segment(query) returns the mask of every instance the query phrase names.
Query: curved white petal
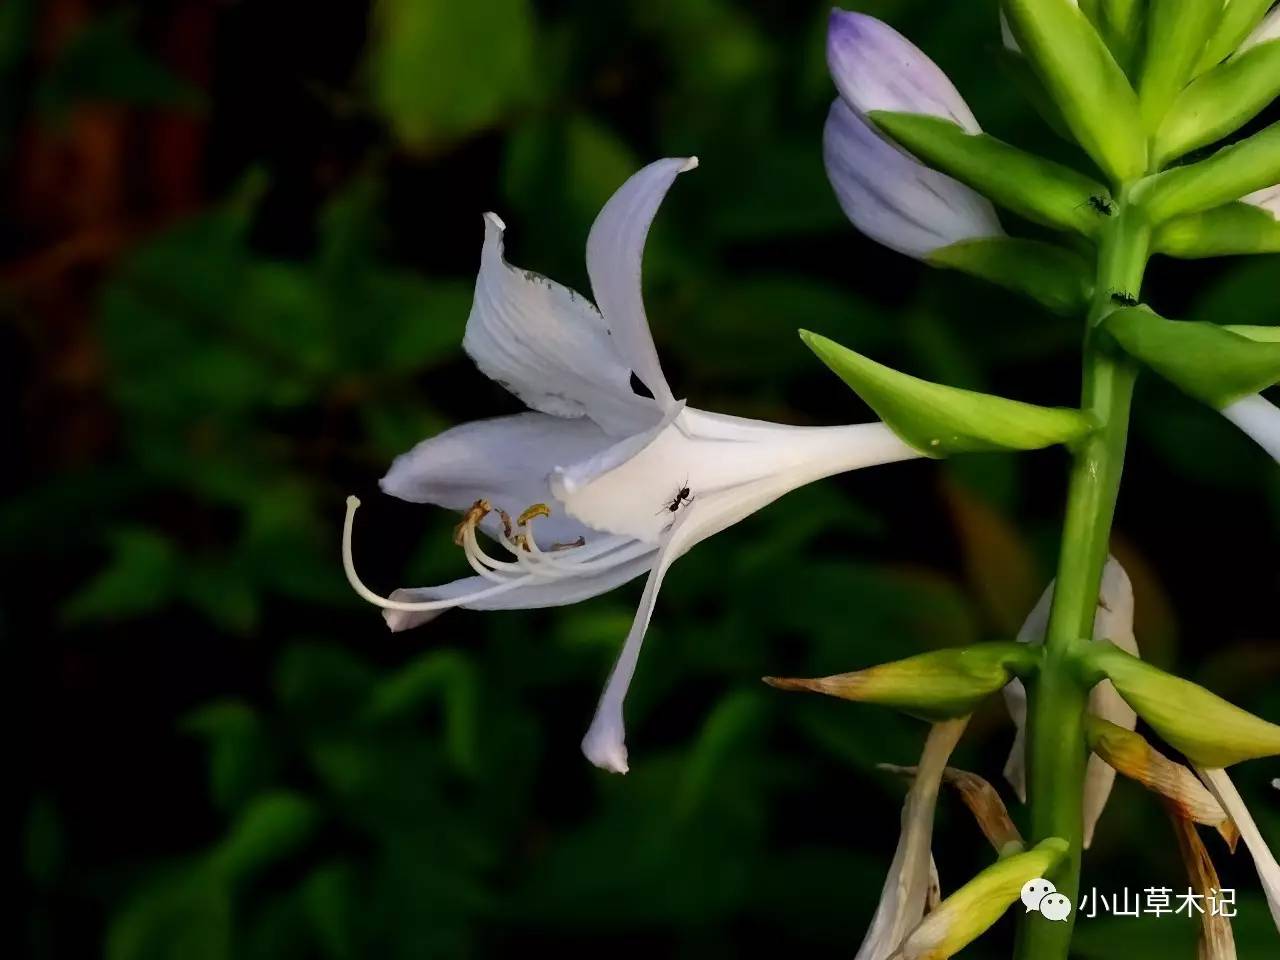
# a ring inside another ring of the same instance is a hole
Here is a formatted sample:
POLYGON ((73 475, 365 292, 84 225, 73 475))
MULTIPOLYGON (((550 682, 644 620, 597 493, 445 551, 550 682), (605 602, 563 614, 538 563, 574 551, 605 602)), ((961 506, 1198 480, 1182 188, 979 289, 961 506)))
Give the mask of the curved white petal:
MULTIPOLYGON (((517 514, 535 503, 549 503, 553 507, 551 516, 539 520, 536 527, 538 545, 572 541, 582 536, 591 541, 598 533, 555 507, 548 477, 559 465, 577 462, 609 447, 614 442, 591 419, 564 419, 541 413, 526 413, 466 423, 428 439, 396 458, 379 485, 385 493, 413 503, 429 503, 453 510, 464 511, 479 499, 487 499, 493 507, 517 514)), ((481 527, 494 536, 501 523, 495 512, 484 520, 481 527)))
POLYGON ((1243 197, 1241 201, 1260 208, 1271 214, 1275 219, 1280 219, 1280 184, 1276 184, 1257 191, 1243 197))
POLYGON ((662 199, 678 174, 696 167, 697 158, 665 158, 650 164, 629 178, 603 207, 593 224, 587 241, 586 262, 594 296, 615 341, 619 355, 650 391, 660 406, 665 408, 673 402, 673 397, 661 368, 643 305, 641 278, 644 247, 650 226, 662 199))
POLYGON ((843 211, 860 231, 881 244, 906 255, 923 259, 941 247, 962 241, 1004 235, 992 203, 968 187, 919 162, 883 138, 842 100, 834 100, 824 128, 823 148, 826 171, 843 211))
POLYGON ((941 780, 948 760, 969 720, 965 717, 936 724, 931 728, 912 784, 903 807, 901 834, 874 918, 854 960, 886 960, 893 955, 906 937, 922 920, 928 899, 931 882, 931 846, 934 817, 941 780))
POLYGON ((473 303, 462 346, 483 373, 506 388, 532 408, 559 417, 589 417, 614 436, 649 426, 659 416, 655 401, 632 391, 631 369, 597 309, 581 295, 538 274, 514 268, 503 257, 503 222, 493 213, 485 215, 485 237, 473 303))
POLYGON ((1278 930, 1280 930, 1280 865, 1262 835, 1226 771, 1222 769, 1197 768, 1197 772, 1237 826, 1253 859, 1262 884, 1272 916, 1278 930))
POLYGON ((797 427, 711 414, 687 407, 662 428, 651 433, 641 445, 625 441, 614 450, 558 472, 552 479, 552 489, 570 514, 593 528, 649 542, 659 541, 687 502, 709 505, 722 494, 765 478, 775 479, 782 492, 839 472, 921 456, 881 423, 834 427, 797 427))
POLYGON ((1280 7, 1276 7, 1269 12, 1258 25, 1241 44, 1236 53, 1242 53, 1255 46, 1274 40, 1280 39, 1280 7))
MULTIPOLYGON (((1099 605, 1095 617, 1093 637, 1095 641, 1109 641, 1129 653, 1138 656, 1139 651, 1134 632, 1134 596, 1131 582, 1120 563, 1109 557, 1102 576, 1099 605)), ((1098 756, 1090 755, 1084 786, 1084 847, 1090 848, 1097 823, 1107 803, 1115 781, 1116 771, 1098 756)), ((1088 703, 1089 712, 1130 731, 1136 727, 1137 715, 1119 695, 1110 681, 1103 680, 1091 691, 1088 703)))
MULTIPOLYGON (((533 581, 509 591, 458 605, 465 609, 486 610, 531 609, 567 605, 603 594, 641 575, 651 568, 657 551, 651 551, 595 575, 548 581, 533 581)), ((415 602, 447 599, 475 593, 492 584, 478 575, 433 587, 397 589, 390 594, 390 600, 415 602)), ((414 612, 384 609, 383 616, 390 630, 397 633, 431 621, 443 611, 414 612)))
POLYGON ((1235 402, 1222 409, 1221 413, 1265 450, 1270 455, 1280 463, 1280 409, 1259 395, 1251 395, 1235 402))
POLYGON ((887 24, 868 15, 835 9, 830 14, 827 43, 828 66, 842 98, 863 116, 876 110, 930 115, 953 121, 970 133, 980 133, 981 129, 965 101, 942 70, 911 42, 887 24))

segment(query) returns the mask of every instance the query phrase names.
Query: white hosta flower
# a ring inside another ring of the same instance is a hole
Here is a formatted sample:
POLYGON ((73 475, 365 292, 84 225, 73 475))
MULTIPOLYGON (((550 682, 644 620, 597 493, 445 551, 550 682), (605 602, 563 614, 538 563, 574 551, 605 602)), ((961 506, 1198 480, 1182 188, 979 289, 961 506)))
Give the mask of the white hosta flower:
POLYGON ((1254 47, 1264 43, 1280 39, 1280 6, 1271 10, 1241 44, 1237 52, 1242 53, 1254 47))
POLYGON ((900 837, 875 915, 855 960, 886 960, 894 954, 908 935, 918 926, 924 916, 936 870, 931 853, 932 832, 939 790, 947 763, 967 724, 968 717, 938 723, 931 728, 902 811, 900 837))
POLYGON ((1273 458, 1280 462, 1280 409, 1260 395, 1250 395, 1229 404, 1220 411, 1225 417, 1257 443, 1273 458))
POLYGON ((1273 218, 1280 220, 1280 183, 1262 189, 1243 197, 1241 201, 1255 206, 1271 214, 1273 218))
MULTIPOLYGON (((1278 930, 1280 930, 1280 865, 1269 847, 1226 771, 1222 769, 1198 768, 1197 772, 1236 824, 1251 856, 1262 883, 1271 914, 1278 930)), ((1280 790, 1280 780, 1273 783, 1280 790)))
MULTIPOLYGON (((1133 629, 1134 599, 1131 582, 1120 563, 1113 558, 1109 558, 1103 572, 1093 634, 1094 642, 1107 641, 1136 656, 1138 649, 1133 629)), ((1020 680, 1013 680, 1004 689, 1005 700, 1016 728, 1015 740, 1004 770, 1005 776, 1022 801, 1026 802, 1025 736, 1027 716, 1027 699, 1025 687, 1020 680)), ((1090 755, 1084 786, 1084 847, 1090 847, 1096 826, 1113 788, 1116 771, 1098 756, 1090 755)), ((1088 704, 1089 712, 1123 728, 1133 730, 1136 725, 1136 713, 1119 695, 1110 681, 1102 681, 1091 691, 1088 704)), ((1052 582, 1044 592, 1018 634, 1017 641, 1039 645, 1044 643, 1054 591, 1052 582)))
POLYGON ((356 576, 350 546, 355 500, 350 498, 344 537, 344 566, 360 596, 381 607, 392 631, 419 625, 447 608, 508 609, 555 606, 593 597, 650 571, 639 609, 582 748, 593 764, 623 773, 627 768, 622 706, 662 579, 671 563, 699 542, 798 486, 842 471, 921 456, 881 423, 834 427, 794 427, 703 412, 674 399, 658 360, 641 300, 641 261, 647 232, 661 200, 678 174, 695 166, 695 159, 665 159, 647 166, 627 181, 602 209, 587 238, 587 269, 599 309, 566 287, 505 263, 502 250, 504 224, 489 213, 474 301, 463 345, 478 367, 533 408, 521 414, 465 424, 421 443, 395 461, 380 485, 391 496, 466 512, 455 537, 476 575, 440 586, 397 590, 388 599, 371 592, 356 576), (476 531, 497 542, 498 557, 487 551, 476 531))
POLYGON ((827 50, 829 67, 840 94, 830 110, 824 130, 824 164, 841 207, 856 227, 873 240, 906 255, 922 259, 941 248, 962 241, 1004 235, 992 203, 969 187, 920 163, 873 127, 865 115, 876 110, 922 113, 949 119, 971 133, 980 130, 970 110, 943 72, 909 41, 887 25, 866 15, 834 10, 830 18, 827 50))

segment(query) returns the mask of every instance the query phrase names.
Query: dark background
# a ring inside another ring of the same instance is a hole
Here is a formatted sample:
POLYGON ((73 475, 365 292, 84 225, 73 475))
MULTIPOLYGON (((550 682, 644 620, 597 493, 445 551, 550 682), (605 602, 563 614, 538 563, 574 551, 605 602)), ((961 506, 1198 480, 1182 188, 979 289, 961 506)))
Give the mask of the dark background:
MULTIPOLYGON (((510 259, 586 291, 582 246, 598 205, 633 171, 658 156, 699 154, 702 167, 678 180, 659 216, 645 263, 647 308, 673 389, 699 407, 793 423, 860 422, 870 414, 795 338, 803 325, 921 376, 1053 405, 1075 402, 1078 325, 963 277, 934 271, 862 239, 841 216, 822 172, 819 131, 833 93, 822 55, 827 6, 796 2, 439 0, 329 3, 8 1, 0 6, 0 165, 8 211, 0 226, 0 355, 8 468, 0 476, 0 630, 7 655, 23 887, 11 951, 35 957, 183 958, 476 956, 545 949, 572 956, 851 955, 861 941, 895 843, 902 786, 873 764, 915 762, 923 725, 873 708, 769 691, 758 676, 834 673, 940 646, 1011 636, 1051 575, 1066 472, 1062 451, 906 464, 850 475, 802 491, 698 548, 667 578, 628 709, 633 772, 623 779, 594 771, 576 747, 638 596, 637 584, 576 607, 540 613, 457 613, 395 637, 343 582, 337 551, 344 495, 362 495, 357 563, 375 589, 440 581, 463 572, 444 514, 381 497, 374 485, 395 453, 453 423, 519 408, 459 350, 486 209, 506 218, 510 259)), ((1141 383, 1115 544, 1138 590, 1138 636, 1146 655, 1273 719, 1280 718, 1276 601, 1280 471, 1220 418, 1150 377, 1141 383)), ((902 29, 945 68, 992 133, 1082 164, 1042 126, 995 64, 995 2, 859 3, 902 29)), ((1276 256, 1235 262, 1154 263, 1146 296, 1169 316, 1274 323, 1280 303, 1276 256)), ((1085 887, 1186 886, 1168 825, 1157 803, 1119 783, 1086 865, 1085 887)), ((1194 925, 1169 919, 1081 921, 1079 957, 1192 958, 1194 925)), ((1241 888, 1240 956, 1272 957, 1276 941, 1249 862, 1208 838, 1226 884, 1241 888)), ((935 847, 947 891, 991 859, 968 814, 944 795, 935 847)), ((977 715, 955 762, 998 781, 1012 729, 997 701, 977 715)), ((1265 834, 1280 836, 1272 761, 1237 770, 1265 834)), ((1007 956, 1008 919, 964 956, 1007 956)))

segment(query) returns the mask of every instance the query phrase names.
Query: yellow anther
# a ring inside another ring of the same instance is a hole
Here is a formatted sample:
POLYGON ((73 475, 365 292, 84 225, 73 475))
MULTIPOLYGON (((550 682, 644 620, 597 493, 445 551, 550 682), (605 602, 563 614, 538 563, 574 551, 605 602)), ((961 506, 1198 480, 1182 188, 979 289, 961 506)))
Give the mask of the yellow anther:
POLYGON ((551 509, 546 503, 535 503, 523 511, 518 518, 518 524, 522 526, 526 525, 529 521, 539 517, 546 518, 551 516, 551 509))
POLYGON ((454 529, 453 542, 459 546, 463 546, 467 532, 475 527, 485 518, 492 508, 488 501, 479 499, 465 512, 461 521, 454 529))
POLYGON ((505 510, 498 508, 497 510, 502 522, 504 536, 509 539, 512 538, 513 532, 511 517, 505 510))

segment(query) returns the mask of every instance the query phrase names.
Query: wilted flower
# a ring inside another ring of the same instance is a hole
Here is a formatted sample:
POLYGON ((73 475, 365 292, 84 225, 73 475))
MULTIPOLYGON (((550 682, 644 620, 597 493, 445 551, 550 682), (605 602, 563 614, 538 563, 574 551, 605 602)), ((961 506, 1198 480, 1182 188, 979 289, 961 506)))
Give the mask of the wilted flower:
POLYGON ((1274 922, 1280 931, 1280 865, 1264 839, 1225 769, 1198 768, 1198 772, 1205 783, 1237 825, 1241 836, 1254 861, 1255 867, 1259 875, 1274 922))
POLYGON ((465 512, 455 537, 477 575, 439 586, 397 590, 388 599, 371 592, 356 576, 350 544, 355 498, 349 502, 343 549, 348 578, 361 596, 382 608, 393 631, 416 626, 446 608, 507 609, 555 606, 593 597, 647 572, 651 572, 632 626, 582 746, 592 763, 621 773, 627 769, 622 708, 660 585, 671 563, 701 541, 803 484, 844 471, 921 456, 881 423, 831 427, 795 427, 699 411, 674 398, 659 363, 641 300, 641 260, 649 225, 675 176, 697 165, 693 158, 657 160, 630 178, 602 209, 587 238, 587 267, 599 309, 566 287, 505 263, 502 252, 503 223, 487 214, 481 265, 463 346, 480 369, 528 404, 530 412, 465 424, 423 442, 396 460, 380 485, 386 494, 465 512), (495 557, 481 544, 477 530, 498 543, 504 555, 495 557))
POLYGON ((830 16, 827 49, 828 65, 840 95, 830 109, 824 131, 824 163, 842 209, 858 229, 881 244, 912 257, 924 258, 939 249, 961 241, 1005 235, 991 202, 967 186, 920 163, 868 123, 866 115, 876 110, 925 114, 953 121, 969 133, 981 132, 971 110, 942 71, 912 43, 888 25, 872 17, 836 9, 830 16))

